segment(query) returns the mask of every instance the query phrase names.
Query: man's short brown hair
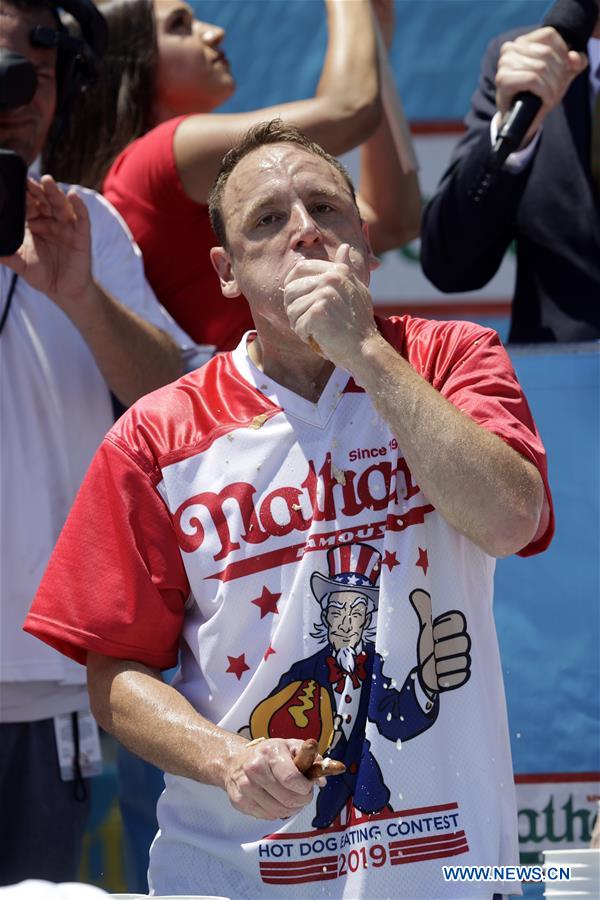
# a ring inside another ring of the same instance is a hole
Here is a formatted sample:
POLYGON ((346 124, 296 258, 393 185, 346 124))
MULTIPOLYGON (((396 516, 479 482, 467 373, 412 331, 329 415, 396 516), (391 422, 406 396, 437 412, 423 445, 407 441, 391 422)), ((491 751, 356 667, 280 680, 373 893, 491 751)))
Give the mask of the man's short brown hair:
POLYGON ((209 195, 208 204, 211 224, 220 245, 227 248, 226 230, 222 208, 223 195, 228 180, 235 167, 245 156, 264 145, 282 143, 294 144, 304 150, 325 160, 342 175, 356 205, 356 194, 354 186, 346 169, 336 158, 328 153, 319 145, 311 140, 295 126, 278 118, 255 125, 249 129, 238 144, 229 150, 223 158, 219 173, 209 195))

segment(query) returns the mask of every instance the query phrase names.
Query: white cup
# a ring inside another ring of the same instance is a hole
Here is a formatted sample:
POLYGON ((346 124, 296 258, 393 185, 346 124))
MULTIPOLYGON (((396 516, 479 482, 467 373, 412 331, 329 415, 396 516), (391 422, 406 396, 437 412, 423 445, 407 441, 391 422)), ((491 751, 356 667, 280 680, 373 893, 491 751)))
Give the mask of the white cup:
POLYGON ((560 850, 549 850, 543 851, 545 869, 551 866, 557 868, 566 867, 570 868, 570 877, 568 881, 545 882, 544 896, 556 900, 560 898, 573 898, 600 897, 600 850, 584 848, 560 850))

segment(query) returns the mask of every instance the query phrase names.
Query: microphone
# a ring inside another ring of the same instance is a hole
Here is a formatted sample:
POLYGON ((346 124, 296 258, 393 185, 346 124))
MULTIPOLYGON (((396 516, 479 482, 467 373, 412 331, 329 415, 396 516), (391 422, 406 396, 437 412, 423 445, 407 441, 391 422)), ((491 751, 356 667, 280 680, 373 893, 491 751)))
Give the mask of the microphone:
MULTIPOLYGON (((599 15, 599 8, 596 0, 557 0, 543 19, 543 25, 553 27, 561 36, 570 49, 578 51, 585 51, 599 15)), ((543 101, 532 92, 523 92, 515 95, 513 107, 500 130, 490 155, 489 166, 492 170, 499 169, 511 153, 517 150, 541 107, 543 101)))

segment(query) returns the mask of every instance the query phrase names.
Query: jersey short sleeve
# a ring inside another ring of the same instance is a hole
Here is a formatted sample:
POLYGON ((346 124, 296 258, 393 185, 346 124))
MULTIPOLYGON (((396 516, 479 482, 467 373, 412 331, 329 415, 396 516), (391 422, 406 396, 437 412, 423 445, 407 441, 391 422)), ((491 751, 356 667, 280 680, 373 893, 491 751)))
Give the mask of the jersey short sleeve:
POLYGON ((155 668, 166 669, 176 664, 185 605, 189 592, 189 586, 167 509, 155 486, 157 479, 144 461, 134 459, 108 435, 96 454, 61 535, 24 626, 27 631, 78 662, 85 663, 88 650, 116 658, 135 660, 155 668))
POLYGON ((545 502, 538 532, 533 539, 518 555, 527 556, 541 552, 548 547, 554 532, 554 514, 548 478, 546 453, 526 399, 507 353, 495 331, 467 322, 440 322, 402 317, 379 322, 384 336, 443 396, 476 422, 498 436, 535 465, 543 481, 545 492, 545 502))

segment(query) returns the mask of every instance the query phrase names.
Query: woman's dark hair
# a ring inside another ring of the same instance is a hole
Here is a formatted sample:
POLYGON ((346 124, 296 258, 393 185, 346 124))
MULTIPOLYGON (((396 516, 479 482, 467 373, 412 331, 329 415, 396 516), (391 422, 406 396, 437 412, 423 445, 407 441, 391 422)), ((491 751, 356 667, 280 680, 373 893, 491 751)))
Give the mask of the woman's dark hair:
POLYGON ((74 103, 59 141, 42 160, 42 171, 53 175, 57 180, 79 184, 100 190, 105 176, 114 159, 130 142, 148 131, 153 126, 152 113, 158 53, 155 18, 151 0, 99 0, 97 5, 107 21, 109 34, 107 50, 103 58, 98 80, 84 90, 74 103))

